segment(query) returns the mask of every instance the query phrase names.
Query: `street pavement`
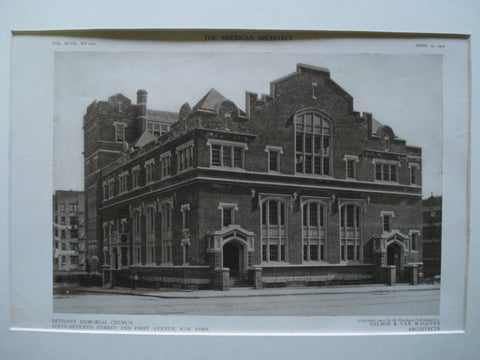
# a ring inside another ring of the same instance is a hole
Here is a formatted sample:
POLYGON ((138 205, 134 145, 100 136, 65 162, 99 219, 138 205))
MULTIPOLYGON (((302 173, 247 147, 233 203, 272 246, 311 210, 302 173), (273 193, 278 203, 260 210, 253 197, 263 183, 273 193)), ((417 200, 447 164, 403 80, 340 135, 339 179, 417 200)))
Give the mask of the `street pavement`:
POLYGON ((376 285, 342 286, 315 288, 281 288, 265 289, 235 288, 228 291, 200 290, 193 291, 183 290, 160 290, 114 288, 116 289, 92 288, 77 288, 75 293, 54 296, 54 312, 65 313, 126 314, 237 315, 329 316, 404 315, 438 315, 440 302, 440 285, 401 285, 393 286, 376 285))

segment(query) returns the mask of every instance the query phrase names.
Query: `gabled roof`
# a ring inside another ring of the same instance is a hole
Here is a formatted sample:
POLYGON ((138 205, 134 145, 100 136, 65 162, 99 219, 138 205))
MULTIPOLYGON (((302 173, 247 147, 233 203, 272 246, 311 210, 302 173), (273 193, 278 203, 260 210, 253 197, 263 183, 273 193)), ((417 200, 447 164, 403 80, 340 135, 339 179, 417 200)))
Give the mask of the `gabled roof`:
POLYGON ((378 129, 385 125, 381 123, 374 118, 372 118, 372 134, 375 135, 377 134, 378 129))
POLYGON ((213 88, 193 107, 193 111, 200 109, 210 110, 215 111, 218 105, 225 100, 229 100, 226 98, 216 90, 213 88))
POLYGON ((148 144, 156 140, 156 137, 151 133, 147 130, 137 139, 138 140, 134 143, 134 147, 143 147, 148 144))
POLYGON ((147 117, 148 119, 164 121, 171 122, 176 122, 178 119, 178 113, 158 110, 147 109, 147 117))

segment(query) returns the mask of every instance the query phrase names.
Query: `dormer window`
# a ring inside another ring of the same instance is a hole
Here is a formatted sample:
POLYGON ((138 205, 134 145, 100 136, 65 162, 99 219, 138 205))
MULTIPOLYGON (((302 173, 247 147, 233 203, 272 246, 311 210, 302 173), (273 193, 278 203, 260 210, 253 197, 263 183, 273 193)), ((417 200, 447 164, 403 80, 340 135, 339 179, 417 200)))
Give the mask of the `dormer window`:
POLYGON ((115 132, 115 141, 117 142, 121 142, 125 141, 125 129, 127 125, 126 123, 118 122, 114 122, 115 132))

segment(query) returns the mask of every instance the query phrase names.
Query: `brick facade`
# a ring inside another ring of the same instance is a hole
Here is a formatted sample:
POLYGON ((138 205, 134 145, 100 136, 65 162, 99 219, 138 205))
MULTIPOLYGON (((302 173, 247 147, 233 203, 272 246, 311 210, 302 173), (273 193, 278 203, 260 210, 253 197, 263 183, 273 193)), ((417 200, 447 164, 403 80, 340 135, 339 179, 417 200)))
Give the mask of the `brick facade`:
POLYGON ((421 150, 396 137, 392 129, 374 119, 371 114, 353 112, 353 98, 331 79, 328 70, 299 63, 295 72, 271 83, 269 95, 246 94, 245 112, 212 88, 195 106, 183 105, 178 114, 148 110, 146 90, 139 90, 136 105, 121 95, 112 96, 108 102, 95 102, 90 105, 84 118, 85 138, 85 185, 89 260, 95 263, 93 271, 107 271, 112 278, 111 284, 121 281, 130 285, 205 287, 228 288, 230 284, 249 283, 258 287, 293 283, 379 282, 387 268, 394 266, 398 280, 407 279, 411 271, 422 267, 421 150), (169 132, 153 135, 147 124, 152 115, 158 123, 168 124, 169 132), (118 140, 118 123, 126 129, 118 140))
POLYGON ((83 191, 71 191, 57 190, 53 196, 53 268, 56 273, 60 272, 85 271, 86 267, 85 230, 84 203, 85 196, 83 191))

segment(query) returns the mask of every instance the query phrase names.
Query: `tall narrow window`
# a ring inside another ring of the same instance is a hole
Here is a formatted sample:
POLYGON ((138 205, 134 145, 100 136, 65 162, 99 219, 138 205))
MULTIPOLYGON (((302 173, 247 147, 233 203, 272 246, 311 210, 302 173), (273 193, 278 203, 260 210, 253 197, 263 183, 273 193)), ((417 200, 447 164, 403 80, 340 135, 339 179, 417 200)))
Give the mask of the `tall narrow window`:
POLYGON ((340 235, 341 257, 342 261, 355 260, 361 260, 361 250, 362 242, 360 220, 361 222, 360 213, 360 206, 353 204, 346 204, 341 207, 340 212, 341 216, 340 227, 340 235))
POLYGON ((414 251, 418 251, 419 249, 419 233, 421 233, 417 230, 412 230, 414 231, 410 231, 410 238, 411 250, 414 251))
POLYGON ((317 200, 307 200, 302 207, 303 227, 302 235, 303 243, 303 261, 314 261, 325 260, 325 245, 326 241, 325 214, 325 208, 323 204, 317 200))
POLYGON ((140 178, 140 166, 135 166, 137 167, 132 168, 132 188, 138 188, 140 185, 139 176, 140 178))
POLYGON ((299 173, 321 175, 331 175, 331 161, 332 157, 331 142, 331 125, 330 121, 325 115, 315 112, 306 112, 295 116, 295 126, 296 172, 299 173))
POLYGON ((262 257, 263 261, 286 261, 286 248, 288 237, 287 238, 286 217, 286 203, 283 199, 267 199, 262 202, 261 212, 262 226, 262 233, 261 237, 262 241, 262 257))
POLYGON ((141 262, 141 214, 140 209, 135 209, 137 210, 134 210, 132 215, 133 241, 133 263, 136 264, 140 264, 141 262))
POLYGON ((155 161, 154 159, 151 159, 145 163, 145 167, 146 181, 147 184, 153 182, 154 180, 154 175, 153 173, 155 161))
POLYGON ((162 203, 161 208, 161 248, 162 252, 161 255, 162 263, 167 264, 172 263, 172 230, 171 226, 172 220, 172 208, 171 203, 167 201, 167 202, 162 203))
POLYGON ((166 178, 170 176, 171 174, 171 156, 170 152, 166 153, 165 153, 160 156, 160 167, 161 179, 166 178))
POLYGON ((391 232, 392 230, 392 220, 394 216, 394 213, 391 211, 383 211, 381 212, 382 224, 382 231, 385 232, 391 232))
POLYGON ((190 223, 189 225, 190 219, 190 206, 189 204, 185 204, 181 206, 182 218, 182 228, 184 231, 189 229, 190 223))
POLYGON ((194 146, 193 141, 190 141, 178 147, 177 148, 176 152, 177 156, 177 166, 178 172, 180 172, 184 171, 193 167, 193 148, 194 146))
POLYGON ((353 155, 345 155, 344 158, 346 170, 346 179, 356 179, 357 177, 357 171, 356 166, 358 161, 358 157, 353 155))
POLYGON ((126 172, 121 173, 118 178, 119 186, 119 194, 123 194, 127 192, 128 190, 128 171, 124 171, 126 172))
POLYGON ((419 164, 415 163, 411 163, 410 165, 409 163, 410 171, 410 181, 411 185, 418 185, 420 184, 419 179, 419 164))
POLYGON ((154 264, 156 260, 155 247, 155 208, 152 206, 148 206, 146 212, 146 263, 154 264))

